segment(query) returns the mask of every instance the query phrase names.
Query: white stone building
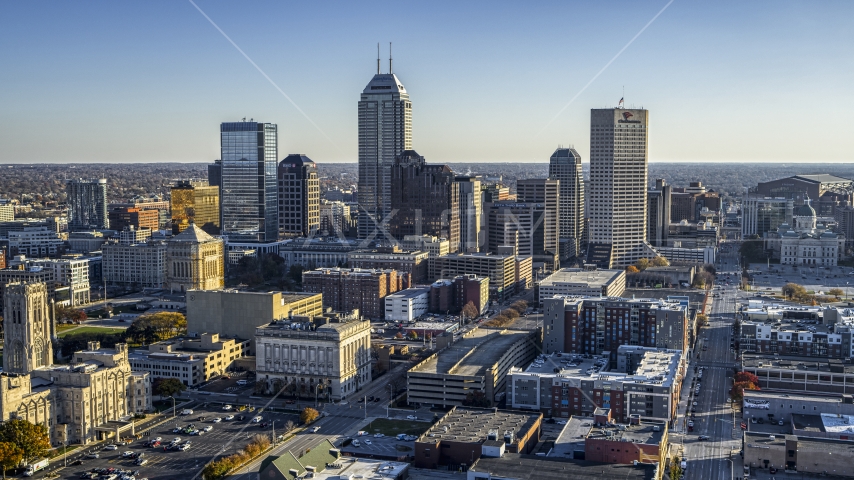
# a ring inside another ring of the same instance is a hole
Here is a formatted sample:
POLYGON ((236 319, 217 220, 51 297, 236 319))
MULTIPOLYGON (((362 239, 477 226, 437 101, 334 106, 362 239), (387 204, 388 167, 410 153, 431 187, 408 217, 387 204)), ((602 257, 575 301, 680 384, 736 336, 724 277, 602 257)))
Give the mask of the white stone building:
POLYGON ((786 265, 836 266, 844 251, 845 237, 829 230, 823 225, 817 223, 815 210, 811 206, 808 198, 804 204, 794 208, 792 218, 793 227, 786 223, 782 224, 774 231, 766 232, 765 237, 766 249, 772 251, 772 257, 780 259, 780 263, 786 265))
POLYGON ((388 321, 401 321, 410 322, 423 315, 429 310, 429 294, 430 288, 416 288, 407 289, 388 295, 384 298, 385 302, 385 319, 388 321))
POLYGON ((355 318, 349 321, 335 322, 326 317, 294 317, 287 321, 277 321, 256 329, 256 381, 267 382, 268 388, 285 388, 284 395, 298 395, 305 398, 314 397, 325 400, 343 400, 352 396, 372 379, 370 365, 370 322, 355 318))
POLYGON ((118 243, 107 243, 102 246, 102 271, 104 282, 109 285, 120 285, 134 287, 164 288, 165 280, 167 247, 165 242, 155 241, 143 243, 126 245, 118 243))

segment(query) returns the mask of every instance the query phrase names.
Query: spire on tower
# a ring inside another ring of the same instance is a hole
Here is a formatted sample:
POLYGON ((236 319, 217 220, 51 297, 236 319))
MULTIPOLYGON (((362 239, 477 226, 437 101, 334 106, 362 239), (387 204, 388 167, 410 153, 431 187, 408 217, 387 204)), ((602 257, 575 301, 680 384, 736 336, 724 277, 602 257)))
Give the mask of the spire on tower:
POLYGON ((389 74, 393 74, 392 65, 392 42, 390 42, 389 55, 389 74))
POLYGON ((380 74, 380 45, 378 41, 377 48, 377 54, 378 52, 377 61, 377 74, 380 74))

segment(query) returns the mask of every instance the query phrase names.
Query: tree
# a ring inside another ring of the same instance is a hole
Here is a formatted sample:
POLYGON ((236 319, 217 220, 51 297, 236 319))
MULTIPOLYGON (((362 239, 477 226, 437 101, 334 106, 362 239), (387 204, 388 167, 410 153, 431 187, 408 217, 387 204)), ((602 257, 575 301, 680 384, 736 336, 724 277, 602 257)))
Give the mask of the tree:
POLYGON ((651 262, 653 266, 659 267, 663 267, 668 266, 670 265, 667 259, 661 256, 657 256, 651 262))
POLYGON ((178 378, 155 378, 152 387, 152 393, 164 397, 173 397, 187 388, 178 378))
POLYGON ((702 326, 707 326, 709 323, 707 315, 700 313, 702 314, 697 314, 697 323, 702 326))
POLYGON ((125 332, 126 338, 130 341, 138 343, 152 343, 168 339, 180 335, 185 334, 187 330, 187 321, 183 314, 176 312, 164 312, 166 311, 139 316, 125 332))
POLYGON ((760 387, 749 382, 735 382, 731 390, 730 395, 733 401, 743 401, 743 394, 744 390, 760 390, 760 387))
POLYGON ((475 390, 477 391, 470 391, 466 396, 462 403, 464 406, 468 406, 484 408, 489 407, 491 403, 484 392, 475 390))
POLYGON ((650 265, 650 260, 646 258, 640 258, 635 265, 638 269, 639 271, 643 271, 647 269, 650 265))
POLYGON ((208 463, 202 470, 202 474, 205 480, 217 480, 223 478, 231 468, 228 462, 223 461, 223 459, 208 463))
POLYGON ((464 318, 468 319, 472 319, 478 316, 479 313, 477 308, 473 301, 469 301, 461 310, 461 314, 464 318))
POLYGON ((639 273, 640 271, 636 266, 632 265, 631 265, 626 268, 626 273, 628 274, 632 274, 639 273))
POLYGON ((833 288, 827 291, 828 294, 835 297, 841 297, 845 294, 844 293, 841 289, 837 288, 833 288))
POLYGON ((394 338, 398 340, 400 340, 404 338, 403 334, 401 332, 397 332, 394 338))
POLYGON ((416 331, 415 330, 411 330, 408 334, 407 336, 412 340, 416 340, 418 337, 418 335, 416 331))
POLYGON ((781 290, 784 296, 797 300, 802 300, 807 298, 808 296, 806 289, 802 286, 798 284, 790 282, 783 286, 781 290))
POLYGON ((734 375, 733 379, 735 383, 742 382, 748 382, 754 385, 759 385, 759 380, 757 376, 749 372, 743 372, 739 372, 734 375))
POLYGON ((0 425, 0 442, 7 442, 12 444, 21 450, 22 458, 25 463, 30 463, 34 460, 45 456, 51 446, 47 427, 41 424, 35 425, 26 420, 17 419, 11 419, 0 425))
POLYGON ((521 315, 523 313, 527 310, 528 306, 528 305, 527 301, 523 300, 519 300, 515 302, 508 308, 516 312, 521 315))
POLYGON ((23 451, 16 445, 10 442, 5 442, 0 442, 0 468, 2 468, 3 478, 6 479, 6 471, 17 467, 21 462, 23 458, 23 451))
POLYGON ((63 305, 55 305, 56 317, 57 321, 62 322, 69 322, 78 323, 78 324, 87 319, 87 315, 84 311, 63 305))
POLYGON ((671 459, 669 471, 669 476, 671 480, 679 480, 682 475, 681 460, 679 456, 675 456, 671 459))
POLYGON ((300 421, 304 424, 309 424, 315 420, 319 417, 319 412, 313 408, 307 407, 301 411, 300 416, 300 421))

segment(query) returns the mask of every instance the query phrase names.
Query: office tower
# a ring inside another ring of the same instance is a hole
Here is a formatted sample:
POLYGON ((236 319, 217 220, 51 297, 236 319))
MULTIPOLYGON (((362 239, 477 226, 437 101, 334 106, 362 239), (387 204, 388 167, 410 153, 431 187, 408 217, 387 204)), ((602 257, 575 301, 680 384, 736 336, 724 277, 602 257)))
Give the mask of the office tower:
POLYGON ((212 290, 224 287, 224 242, 219 238, 215 238, 209 235, 196 225, 191 223, 184 231, 167 241, 166 254, 166 286, 169 290, 184 292, 190 290, 212 290))
POLYGON ((350 212, 350 206, 342 201, 337 201, 321 200, 319 205, 320 225, 321 235, 344 237, 350 234, 349 226, 350 212))
POLYGON ((746 239, 751 236, 756 235, 763 237, 765 233, 777 230, 783 224, 791 225, 794 201, 786 198, 772 198, 749 195, 742 201, 742 238, 746 239))
POLYGON ((667 241, 671 216, 671 195, 672 187, 666 184, 665 179, 656 179, 656 185, 648 190, 647 195, 648 202, 647 223, 647 240, 652 246, 656 247, 667 246, 667 241))
POLYGON ((175 182, 171 188, 171 198, 170 202, 173 234, 178 234, 182 232, 191 224, 195 224, 210 235, 218 235, 220 231, 220 208, 219 187, 210 185, 203 181, 180 180, 175 182))
POLYGON ((222 161, 218 158, 214 163, 207 166, 208 176, 208 184, 211 186, 219 187, 221 183, 222 169, 222 161))
POLYGON ((3 313, 4 339, 3 372, 11 374, 26 374, 38 368, 52 365, 52 342, 51 337, 55 335, 54 326, 51 320, 48 304, 47 286, 43 283, 10 283, 4 287, 4 309, 3 313))
POLYGON ((557 261, 560 255, 559 246, 559 237, 560 221, 559 214, 560 192, 560 181, 556 179, 526 179, 517 181, 517 201, 533 205, 535 214, 532 235, 534 247, 533 256, 555 256, 551 262, 552 266, 546 269, 557 268, 557 261))
POLYGON ((478 252, 483 242, 481 234, 481 227, 483 211, 483 195, 480 176, 457 176, 455 181, 459 184, 460 192, 460 252, 478 252))
POLYGON ((574 148, 559 148, 550 156, 549 171, 549 178, 560 180, 560 196, 559 203, 561 256, 565 258, 580 255, 582 244, 586 244, 585 229, 585 186, 582 171, 582 163, 580 155, 574 148))
POLYGON ((608 108, 610 109, 591 109, 591 164, 589 200, 588 263, 594 263, 604 268, 623 267, 633 264, 640 258, 654 255, 645 243, 648 160, 648 144, 647 140, 648 110, 638 109, 608 108))
POLYGON ((290 154, 279 163, 277 172, 278 184, 279 232, 289 237, 307 237, 315 235, 320 227, 320 190, 316 164, 305 155, 297 154, 290 154))
POLYGON ((109 228, 108 222, 107 207, 106 179, 89 180, 78 179, 74 180, 67 180, 66 185, 67 202, 68 204, 69 230, 105 229, 109 228))
POLYGON ((460 184, 456 182, 453 171, 446 165, 427 165, 423 157, 410 149, 398 156, 391 171, 391 185, 390 206, 394 214, 388 223, 389 232, 394 239, 401 241, 408 235, 429 235, 448 239, 450 252, 459 252, 460 236, 460 184))
POLYGON ((358 199, 359 207, 358 238, 365 238, 372 235, 391 210, 391 170, 398 155, 412 148, 411 112, 412 106, 409 96, 401 82, 392 72, 390 58, 388 74, 380 74, 379 58, 377 64, 377 73, 362 92, 358 107, 358 199))
POLYGON ((273 124, 242 121, 221 123, 221 166, 222 170, 220 187, 221 233, 231 241, 260 243, 276 241, 278 236, 278 210, 276 177, 277 161, 277 125, 273 124))

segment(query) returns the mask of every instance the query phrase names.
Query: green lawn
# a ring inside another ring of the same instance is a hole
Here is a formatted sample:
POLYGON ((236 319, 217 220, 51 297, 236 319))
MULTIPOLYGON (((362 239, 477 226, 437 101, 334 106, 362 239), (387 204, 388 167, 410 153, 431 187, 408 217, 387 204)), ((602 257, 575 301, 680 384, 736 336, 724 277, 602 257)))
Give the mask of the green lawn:
POLYGON ((59 332, 58 335, 60 337, 64 337, 69 335, 73 335, 85 333, 89 334, 94 333, 101 333, 112 334, 119 333, 125 329, 121 328, 97 327, 85 326, 80 328, 72 329, 67 329, 63 332, 59 332))
POLYGON ((427 422, 423 422, 404 420, 376 419, 364 429, 371 434, 382 433, 387 436, 395 436, 399 434, 420 435, 426 431, 431 424, 427 422))

